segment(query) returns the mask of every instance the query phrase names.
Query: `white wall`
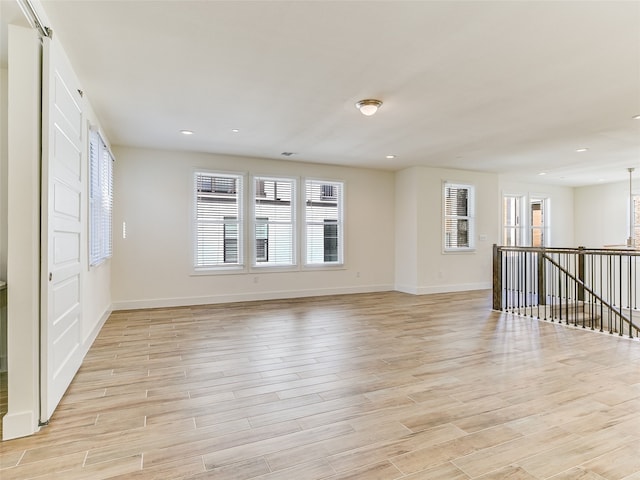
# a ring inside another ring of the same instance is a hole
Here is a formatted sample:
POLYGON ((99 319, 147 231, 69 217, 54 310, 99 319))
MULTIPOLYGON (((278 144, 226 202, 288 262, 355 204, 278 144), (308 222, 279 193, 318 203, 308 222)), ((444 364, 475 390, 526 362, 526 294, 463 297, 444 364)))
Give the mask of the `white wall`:
MULTIPOLYGON (((8 70, 5 68, 0 68, 0 281, 6 281, 7 275, 6 260, 7 262, 7 206, 8 200, 7 193, 8 189, 7 178, 8 155, 7 152, 7 137, 8 131, 7 127, 8 105, 8 70)), ((2 289, 0 292, 0 372, 5 372, 7 368, 7 326, 6 303, 6 290, 2 289)), ((0 30, 0 41, 6 41, 6 32, 0 30)))
POLYGON ((400 275, 396 282, 396 289, 409 293, 422 294, 490 288, 492 275, 492 245, 497 242, 498 228, 496 210, 499 206, 498 175, 467 171, 421 167, 413 167, 397 174, 396 188, 398 189, 396 211, 401 220, 396 224, 396 270, 400 275), (445 181, 475 185, 476 204, 476 248, 474 252, 452 253, 443 251, 442 224, 442 211, 443 185, 445 181), (413 260, 417 268, 414 285, 410 276, 404 277, 401 271, 406 268, 411 269, 413 260))
MULTIPOLYGON (((533 183, 523 183, 512 179, 507 175, 500 175, 499 179, 500 193, 500 204, 496 207, 495 212, 498 217, 499 227, 502 228, 501 210, 502 206, 501 197, 506 194, 522 195, 528 198, 533 197, 544 197, 549 199, 550 205, 549 217, 551 222, 550 231, 550 243, 546 246, 553 247, 575 247, 579 245, 574 238, 574 188, 533 183)), ((499 233, 498 243, 502 242, 502 232, 499 233)))
POLYGON ((7 240, 7 166, 8 162, 7 157, 7 143, 8 87, 8 69, 0 69, 0 280, 6 280, 7 240))
POLYGON ((233 301, 389 290, 394 286, 394 176, 391 172, 230 156, 116 147, 114 151, 116 158, 114 184, 114 255, 112 265, 112 295, 115 309, 226 302, 233 301), (241 274, 192 275, 191 245, 192 177, 194 168, 240 172, 261 175, 283 175, 345 181, 345 267, 340 269, 315 269, 311 271, 245 273, 241 274), (122 238, 122 222, 126 222, 127 238, 122 238))
MULTIPOLYGON (((83 299, 82 333, 83 347, 86 353, 96 337, 100 329, 112 311, 111 286, 111 263, 110 259, 94 267, 89 267, 88 241, 84 241, 82 247, 82 263, 87 272, 84 276, 82 289, 83 299)), ((90 103, 91 95, 91 90, 89 85, 85 98, 84 110, 85 118, 89 125, 85 125, 87 129, 91 126, 100 130, 100 123, 90 103)), ((86 196, 88 200, 88 167, 89 163, 87 142, 89 137, 87 130, 84 136, 86 149, 83 153, 84 171, 82 180, 86 188, 86 196)), ((88 240, 89 224, 89 211, 87 201, 83 207, 83 216, 84 238, 88 240)), ((102 137, 109 146, 108 137, 101 131, 102 137)))
MULTIPOLYGON (((40 263, 40 105, 41 88, 40 75, 40 40, 34 30, 10 25, 8 84, 9 88, 7 116, 7 152, 2 161, 8 164, 6 180, 7 188, 7 241, 6 245, 8 293, 8 412, 3 419, 3 439, 9 439, 31 434, 38 429, 39 388, 40 263)), ((82 265, 87 271, 83 278, 82 342, 80 346, 82 355, 86 354, 111 310, 110 282, 111 277, 109 260, 98 267, 89 269, 87 250, 88 219, 86 205, 82 206, 82 265)), ((92 125, 99 125, 87 99, 84 106, 85 117, 92 125)), ((88 165, 88 149, 85 144, 82 159, 84 165, 88 165)), ((83 168, 82 185, 88 186, 87 168, 83 168)), ((88 138, 85 131, 83 138, 88 138)))
POLYGON ((575 209, 574 232, 576 244, 597 249, 606 245, 624 245, 628 236, 629 196, 629 187, 628 182, 620 182, 575 188, 575 209))
POLYGON ((40 41, 34 30, 10 25, 9 30, 9 53, 8 154, 8 222, 7 257, 8 373, 8 412, 3 418, 3 438, 7 439, 32 434, 38 427, 39 297, 40 273, 40 234, 39 213, 40 191, 40 41))
POLYGON ((418 238, 418 203, 416 199, 418 192, 418 177, 417 172, 419 168, 415 167, 396 172, 395 179, 395 276, 395 289, 407 293, 416 293, 418 282, 419 247, 418 238))

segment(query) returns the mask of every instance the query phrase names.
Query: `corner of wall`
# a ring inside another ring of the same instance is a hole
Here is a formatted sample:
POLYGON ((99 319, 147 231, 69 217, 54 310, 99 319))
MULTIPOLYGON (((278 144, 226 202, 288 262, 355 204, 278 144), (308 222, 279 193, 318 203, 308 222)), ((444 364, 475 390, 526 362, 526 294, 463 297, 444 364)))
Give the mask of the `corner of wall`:
POLYGON ((25 437, 33 434, 39 431, 38 422, 34 415, 34 411, 24 411, 22 412, 12 412, 8 413, 2 418, 3 426, 3 436, 2 441, 25 437))
POLYGON ((7 213, 8 209, 7 204, 7 176, 8 154, 7 146, 8 124, 7 120, 8 114, 8 69, 0 69, 0 104, 2 107, 0 109, 0 280, 6 280, 7 244, 7 213))

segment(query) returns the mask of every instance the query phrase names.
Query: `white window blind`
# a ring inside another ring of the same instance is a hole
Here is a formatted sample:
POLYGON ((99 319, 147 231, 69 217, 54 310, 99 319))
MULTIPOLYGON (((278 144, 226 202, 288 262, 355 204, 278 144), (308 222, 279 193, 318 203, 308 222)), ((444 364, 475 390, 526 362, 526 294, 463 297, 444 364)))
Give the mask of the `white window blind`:
POLYGON ((194 178, 195 212, 195 249, 194 268, 199 269, 234 268, 243 266, 244 237, 243 232, 243 179, 242 175, 219 173, 196 172, 194 178))
POLYGON ((448 182, 443 185, 444 195, 444 251, 469 250, 475 248, 474 239, 475 235, 474 196, 474 187, 471 185, 448 183, 448 182))
POLYGON ((112 256, 112 218, 113 196, 113 165, 114 159, 98 131, 91 130, 89 137, 89 263, 93 266, 112 256))
POLYGON ((291 266, 296 264, 295 250, 296 184, 295 179, 262 177, 254 177, 254 213, 253 220, 254 242, 253 266, 291 266))
POLYGON ((344 184, 340 182, 312 180, 306 180, 305 185, 305 261, 307 265, 334 264, 343 264, 343 245, 344 231, 343 218, 344 184))

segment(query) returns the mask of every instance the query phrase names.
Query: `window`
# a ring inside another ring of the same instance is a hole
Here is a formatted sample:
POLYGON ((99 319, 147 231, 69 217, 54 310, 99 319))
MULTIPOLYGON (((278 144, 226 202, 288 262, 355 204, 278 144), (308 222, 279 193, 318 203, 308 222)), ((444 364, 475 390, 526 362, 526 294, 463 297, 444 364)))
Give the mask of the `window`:
POLYGON ((334 200, 336 199, 336 195, 334 187, 334 185, 328 184, 324 184, 322 185, 321 186, 321 200, 334 200))
POLYGON ((223 226, 224 232, 224 243, 223 247, 224 253, 224 264, 237 264, 239 259, 238 254, 238 226, 235 221, 237 217, 225 217, 223 226))
POLYGON ((548 209, 548 199, 544 198, 534 198, 532 197, 529 202, 530 210, 530 245, 533 247, 541 247, 549 245, 549 232, 548 209))
POLYGON ((343 208, 344 186, 342 182, 327 182, 312 180, 306 180, 305 185, 305 261, 307 265, 335 264, 339 265, 343 263, 343 208))
POLYGON ((245 267, 257 270, 270 267, 280 268, 295 267, 300 261, 307 266, 325 265, 330 266, 344 264, 344 222, 343 218, 344 184, 338 181, 306 180, 303 193, 298 190, 298 179, 286 177, 251 176, 249 193, 243 186, 246 175, 220 172, 199 171, 194 173, 194 257, 194 270, 199 271, 245 271, 245 267), (298 223, 298 215, 303 220, 303 226, 298 223))
POLYGON ((325 220, 324 227, 324 262, 338 262, 338 233, 337 222, 334 220, 325 220))
POLYGON ((254 185, 254 250, 253 265, 262 267, 271 266, 291 266, 296 264, 295 245, 295 238, 296 226, 295 222, 296 214, 295 204, 296 200, 296 183, 294 179, 284 178, 254 177, 253 181, 254 185))
POLYGON ((474 187, 471 185, 444 183, 444 251, 472 250, 475 246, 474 237, 475 226, 474 225, 474 187))
POLYGON ((113 157, 98 131, 91 130, 89 138, 89 235, 89 263, 93 266, 112 256, 112 216, 113 194, 113 157))
POLYGON ((243 176, 234 174, 196 172, 194 178, 195 188, 195 246, 194 265, 196 269, 208 269, 236 267, 243 267, 243 207, 242 202, 243 176))
POLYGON ((268 218, 264 217, 256 218, 256 240, 256 262, 268 262, 269 260, 268 240, 269 236, 269 229, 268 218))
POLYGON ((549 199, 541 196, 506 194, 503 198, 502 210, 503 228, 502 244, 506 246, 524 246, 543 247, 549 245, 550 237, 549 206, 549 199))
POLYGON ((524 246, 523 230, 524 217, 523 213, 524 197, 515 195, 503 195, 503 235, 502 244, 505 246, 524 246))

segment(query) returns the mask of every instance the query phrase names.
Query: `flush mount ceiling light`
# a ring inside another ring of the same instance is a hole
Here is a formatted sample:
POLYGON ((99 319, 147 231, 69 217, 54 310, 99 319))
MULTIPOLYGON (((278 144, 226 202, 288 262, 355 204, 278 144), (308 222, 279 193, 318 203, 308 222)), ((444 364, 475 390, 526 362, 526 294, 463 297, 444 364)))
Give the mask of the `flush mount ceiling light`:
POLYGON ((382 104, 381 100, 373 99, 366 99, 358 101, 355 105, 357 109, 358 108, 363 115, 367 116, 371 116, 375 114, 382 104))

